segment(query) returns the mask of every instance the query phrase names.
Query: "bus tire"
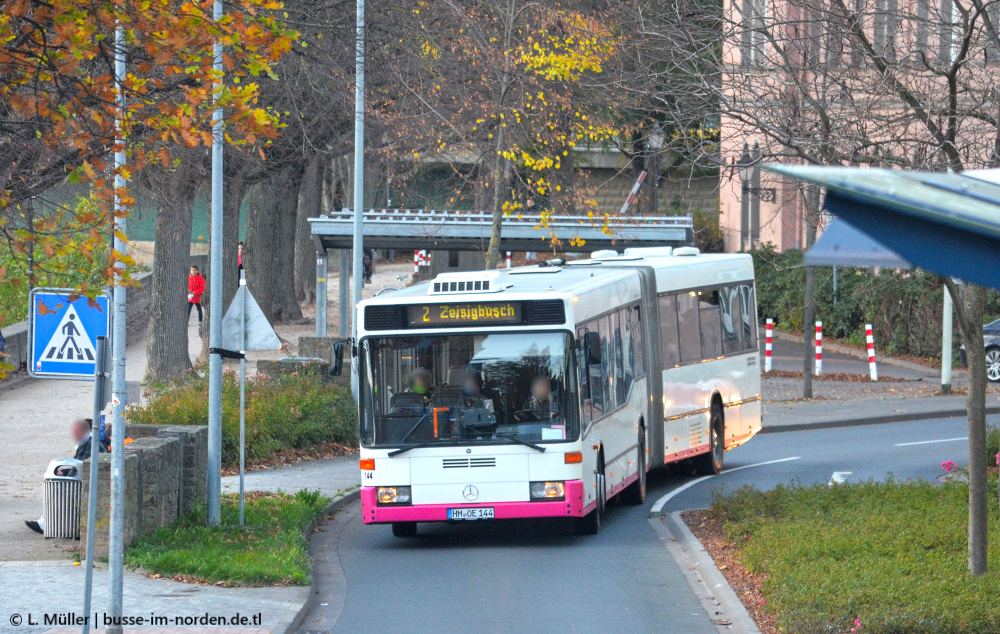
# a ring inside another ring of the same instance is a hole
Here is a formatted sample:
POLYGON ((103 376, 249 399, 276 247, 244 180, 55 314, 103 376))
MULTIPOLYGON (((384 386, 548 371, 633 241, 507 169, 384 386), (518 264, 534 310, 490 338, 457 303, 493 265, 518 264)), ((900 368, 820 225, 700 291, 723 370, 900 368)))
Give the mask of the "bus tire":
POLYGON ((694 458, 694 465, 700 475, 718 475, 723 470, 725 437, 724 432, 724 420, 721 408, 717 402, 713 402, 710 412, 709 447, 709 452, 698 456, 694 458))
POLYGON ((597 495, 595 508, 588 514, 582 517, 575 518, 574 525, 574 532, 580 535, 595 535, 599 533, 601 526, 601 516, 604 510, 606 501, 606 484, 604 476, 603 456, 599 461, 598 470, 596 477, 596 483, 597 495))
POLYGON ((409 538, 417 536, 417 522, 392 522, 392 532, 394 536, 398 537, 409 538))
POLYGON ((622 499, 626 504, 633 505, 639 505, 643 504, 646 496, 646 449, 645 430, 641 425, 639 429, 638 448, 638 456, 637 463, 638 475, 637 479, 628 486, 622 493, 622 499))

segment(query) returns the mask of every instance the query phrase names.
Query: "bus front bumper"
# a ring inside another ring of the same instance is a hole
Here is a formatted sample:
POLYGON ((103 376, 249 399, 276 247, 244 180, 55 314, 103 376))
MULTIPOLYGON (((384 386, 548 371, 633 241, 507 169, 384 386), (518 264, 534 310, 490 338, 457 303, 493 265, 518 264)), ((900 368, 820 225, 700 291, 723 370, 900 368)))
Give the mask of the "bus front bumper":
POLYGON ((379 506, 376 501, 376 487, 362 487, 360 494, 364 523, 370 524, 400 522, 439 522, 448 521, 448 509, 467 508, 494 508, 494 519, 540 518, 545 517, 580 517, 584 515, 584 491, 583 482, 579 480, 566 481, 566 493, 565 500, 547 502, 543 501, 527 502, 503 502, 472 504, 437 504, 386 506, 379 506))

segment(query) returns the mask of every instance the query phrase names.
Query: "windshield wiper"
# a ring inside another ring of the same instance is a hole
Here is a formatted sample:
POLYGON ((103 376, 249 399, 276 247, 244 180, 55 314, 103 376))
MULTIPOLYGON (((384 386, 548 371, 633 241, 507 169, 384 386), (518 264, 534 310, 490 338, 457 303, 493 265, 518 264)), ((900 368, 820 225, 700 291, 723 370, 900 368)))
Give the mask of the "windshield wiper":
POLYGON ((454 439, 436 439, 422 442, 397 449, 388 453, 388 457, 393 457, 414 449, 443 444, 448 444, 454 441, 454 439))
POLYGON ((523 445, 542 453, 546 452, 546 448, 536 444, 519 438, 515 435, 507 434, 494 434, 500 438, 504 438, 523 445))

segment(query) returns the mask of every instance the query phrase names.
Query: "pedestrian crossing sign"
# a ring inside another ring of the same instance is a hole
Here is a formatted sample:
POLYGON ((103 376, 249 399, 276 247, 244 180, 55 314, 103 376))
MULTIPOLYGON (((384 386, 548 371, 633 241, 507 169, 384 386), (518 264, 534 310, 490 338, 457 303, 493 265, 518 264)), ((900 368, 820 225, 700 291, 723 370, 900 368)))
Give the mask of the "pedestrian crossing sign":
POLYGON ((34 289, 30 296, 30 313, 29 318, 30 338, 29 373, 34 377, 55 378, 94 379, 97 337, 108 337, 110 330, 110 302, 107 294, 98 295, 93 301, 83 296, 71 301, 72 289, 34 289))

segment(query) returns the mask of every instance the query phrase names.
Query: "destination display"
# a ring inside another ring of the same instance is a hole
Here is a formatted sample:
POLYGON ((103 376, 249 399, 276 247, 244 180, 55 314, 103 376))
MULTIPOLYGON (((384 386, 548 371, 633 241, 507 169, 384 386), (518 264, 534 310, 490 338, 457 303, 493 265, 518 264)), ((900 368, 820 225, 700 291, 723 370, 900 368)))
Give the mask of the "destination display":
POLYGON ((490 302, 488 303, 466 303, 411 305, 407 306, 407 322, 410 327, 457 327, 475 325, 516 325, 522 323, 522 302, 490 302))

